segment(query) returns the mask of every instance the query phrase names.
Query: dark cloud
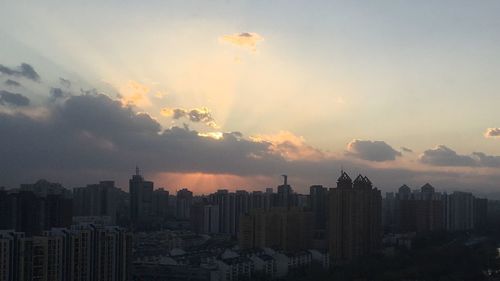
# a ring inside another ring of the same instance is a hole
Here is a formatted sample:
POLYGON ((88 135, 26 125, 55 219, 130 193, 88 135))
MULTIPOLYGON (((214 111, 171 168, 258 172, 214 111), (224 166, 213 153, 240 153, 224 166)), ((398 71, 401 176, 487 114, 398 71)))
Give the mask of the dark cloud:
MULTIPOLYGON (((59 100, 42 109, 43 119, 28 109, 18 110, 14 107, 30 104, 30 100, 23 95, 6 91, 0 91, 0 104, 13 107, 0 113, 0 185, 9 185, 13 187, 22 182, 31 182, 39 178, 47 178, 62 182, 70 187, 106 179, 114 179, 125 187, 132 168, 137 164, 149 175, 160 173, 201 173, 271 178, 284 173, 289 174, 295 190, 303 193, 310 184, 322 184, 333 187, 341 165, 353 174, 357 172, 366 173, 376 185, 390 191, 405 183, 416 186, 429 181, 438 187, 466 188, 472 186, 479 186, 493 190, 500 181, 500 174, 480 175, 474 171, 468 172, 441 171, 431 167, 425 172, 401 168, 378 168, 374 164, 348 157, 331 156, 304 143, 287 139, 277 142, 245 138, 241 132, 203 134, 191 129, 187 125, 164 130, 157 121, 147 114, 135 112, 132 107, 124 107, 122 102, 101 94, 95 89, 81 89, 78 96, 68 90, 71 85, 61 78, 59 87, 51 88, 51 100, 59 100)), ((395 159, 402 154, 383 141, 367 141, 355 140, 350 143, 347 155, 371 161, 387 161, 395 159)), ((468 155, 460 155, 450 149, 441 147, 440 151, 428 150, 419 159, 432 165, 440 165, 448 161, 437 161, 443 150, 448 149, 448 158, 457 157, 461 166, 500 167, 500 156, 493 156, 478 152, 468 155)), ((174 118, 215 125, 215 121, 207 108, 182 109, 178 108, 164 111, 174 118)), ((30 65, 13 69, 0 65, 0 73, 39 81, 39 77, 30 65)), ((230 188, 235 186, 220 186, 230 188)))
POLYGON ((20 66, 15 69, 11 68, 5 66, 0 64, 0 73, 7 75, 13 76, 22 77, 35 81, 39 81, 40 77, 37 72, 36 72, 32 66, 26 63, 22 63, 20 66))
MULTIPOLYGON (((80 185, 104 179, 114 179, 124 186, 136 163, 149 175, 159 173, 203 173, 241 176, 245 177, 262 176, 271 178, 284 173, 291 175, 291 181, 297 191, 305 192, 307 186, 317 183, 333 187, 341 164, 347 171, 366 173, 376 185, 391 190, 404 183, 418 185, 429 181, 438 186, 462 187, 472 183, 493 189, 494 185, 500 178, 494 175, 489 177, 450 172, 416 171, 394 168, 377 169, 348 158, 339 159, 326 157, 315 161, 299 158, 290 160, 275 152, 270 142, 248 140, 239 132, 225 133, 218 139, 202 136, 194 129, 175 127, 163 130, 159 123, 146 114, 138 114, 131 108, 122 106, 121 102, 100 94, 89 93, 77 96, 71 96, 45 109, 49 112, 45 118, 34 118, 22 113, 0 113, 0 156, 0 185, 15 185, 24 182, 30 182, 40 178, 48 178, 70 186, 80 185)), ((376 160, 395 158, 399 153, 390 150, 384 142, 355 141, 354 145, 361 153, 367 146, 389 151, 389 156, 380 157, 380 152, 362 154, 376 160)), ((486 159, 493 161, 486 156, 477 155, 486 159)))
POLYGON ((496 156, 488 155, 482 152, 474 152, 470 155, 463 155, 459 154, 455 151, 443 145, 440 145, 435 148, 427 150, 419 157, 420 162, 431 165, 438 166, 454 166, 477 167, 500 167, 500 156, 496 156))
POLYGON ((55 100, 63 98, 66 98, 70 96, 71 94, 70 92, 62 90, 63 89, 56 87, 54 87, 50 89, 51 100, 55 100))
POLYGON ((500 156, 496 156, 486 155, 485 153, 479 152, 475 152, 471 155, 473 155, 480 166, 491 167, 500 167, 500 156))
POLYGON ((493 138, 500 137, 500 128, 488 128, 484 134, 485 137, 488 138, 493 138))
POLYGON ((383 141, 359 140, 355 139, 348 144, 348 150, 347 154, 351 155, 364 160, 380 162, 387 161, 391 161, 396 159, 396 157, 401 156, 401 152, 395 150, 389 145, 383 141))
POLYGON ((5 85, 13 87, 18 87, 22 85, 18 82, 14 80, 8 79, 5 82, 4 81, 5 85))
POLYGON ((401 151, 408 153, 413 153, 413 150, 409 148, 405 147, 401 147, 401 151))
POLYGON ((187 118, 192 122, 199 123, 203 123, 211 127, 217 127, 215 120, 212 116, 210 110, 204 107, 202 108, 195 108, 191 109, 175 108, 174 109, 168 108, 163 108, 161 112, 163 116, 171 117, 177 120, 183 118, 187 118))
POLYGON ((92 95, 70 96, 62 103, 51 107, 50 118, 36 120, 22 114, 10 114, 0 113, 0 130, 4 136, 0 141, 0 151, 5 167, 0 162, 0 170, 11 171, 13 176, 24 173, 35 174, 37 170, 54 169, 63 174, 65 170, 78 170, 127 171, 136 163, 143 163, 144 168, 152 172, 170 171, 175 172, 200 171, 218 173, 253 174, 268 174, 273 171, 279 173, 274 166, 284 160, 269 151, 269 144, 242 139, 238 133, 227 133, 219 140, 200 136, 196 131, 178 127, 162 130, 159 123, 146 114, 137 114, 130 108, 123 108, 121 103, 103 95, 92 95), (258 164, 264 159, 265 165, 258 164), (19 170, 12 171, 17 165, 19 170), (9 166, 12 161, 17 164, 9 166))
POLYGON ((431 165, 440 166, 476 166, 477 164, 475 160, 471 156, 458 154, 453 150, 449 148, 444 145, 439 145, 432 149, 426 150, 419 158, 420 162, 431 165))
POLYGON ((67 79, 61 78, 59 78, 59 81, 61 85, 67 88, 70 88, 71 86, 71 81, 67 79))
POLYGON ((22 106, 26 106, 30 104, 30 99, 25 96, 21 94, 17 93, 13 93, 8 91, 2 90, 0 90, 0 105, 5 105, 18 107, 22 106))

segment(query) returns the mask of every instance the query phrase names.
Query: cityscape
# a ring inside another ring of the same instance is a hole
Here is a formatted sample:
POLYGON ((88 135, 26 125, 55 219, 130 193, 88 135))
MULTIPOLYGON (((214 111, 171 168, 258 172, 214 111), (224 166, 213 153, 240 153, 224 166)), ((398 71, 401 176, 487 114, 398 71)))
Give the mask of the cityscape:
POLYGON ((338 0, 110 0, 102 1, 18 0, 0 2, 0 281, 500 281, 500 1, 441 0, 437 1, 365 0, 352 1, 338 0))
MULTIPOLYGON (((349 266, 370 257, 391 258, 420 248, 423 240, 434 235, 440 235, 455 247, 464 247, 470 250, 493 247, 496 252, 493 227, 500 229, 500 202, 477 197, 471 193, 456 191, 451 193, 439 192, 429 183, 413 189, 405 185, 392 192, 382 193, 367 176, 359 175, 352 179, 346 171, 341 171, 334 186, 311 185, 308 195, 295 192, 286 175, 282 175, 282 184, 259 191, 221 189, 206 195, 195 195, 187 187, 170 192, 147 180, 137 166, 129 181, 128 192, 116 186, 114 181, 107 180, 70 190, 57 183, 40 180, 32 184, 23 184, 18 188, 0 190, 0 258, 0 280, 267 280, 286 280, 300 277, 304 280, 328 280, 349 266)), ((496 268, 493 262, 498 254, 494 252, 489 254, 490 263, 483 264, 493 277, 496 268)), ((483 271, 455 273, 463 278, 480 278, 483 271)), ((418 274, 430 274, 421 268, 419 272, 401 274, 401 278, 420 278, 418 274)))

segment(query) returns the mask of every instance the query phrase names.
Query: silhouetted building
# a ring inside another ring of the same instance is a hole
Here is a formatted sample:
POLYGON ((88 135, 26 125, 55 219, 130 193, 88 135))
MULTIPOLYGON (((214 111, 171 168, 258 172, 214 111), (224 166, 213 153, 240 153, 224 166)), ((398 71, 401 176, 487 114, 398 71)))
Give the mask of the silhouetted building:
POLYGON ((250 195, 250 209, 267 209, 270 207, 270 203, 267 203, 266 200, 267 198, 265 193, 261 191, 253 191, 250 195))
POLYGON ((392 192, 388 192, 385 196, 382 201, 382 223, 385 232, 394 232, 396 229, 397 222, 396 215, 397 205, 398 201, 394 193, 392 192))
POLYGON ((194 204, 191 208, 191 223, 193 230, 196 233, 208 234, 215 233, 219 233, 220 226, 219 219, 219 206, 215 205, 206 204, 206 203, 199 202, 194 204))
POLYGON ((334 263, 341 263, 372 254, 381 249, 382 230, 381 219, 381 208, 382 200, 380 191, 373 187, 369 179, 360 175, 353 182, 349 176, 343 170, 338 180, 336 188, 330 189, 329 193, 329 247, 331 256, 334 263))
POLYGON ((471 193, 461 192, 456 191, 451 194, 444 196, 444 202, 446 210, 445 215, 446 213, 445 221, 447 231, 459 231, 470 230, 474 228, 474 197, 471 193))
POLYGON ((314 225, 315 229, 326 229, 327 212, 328 194, 328 189, 320 185, 314 185, 310 187, 309 200, 309 207, 314 215, 314 225))
MULTIPOLYGON (((0 208, 2 211, 0 214, 0 229, 12 229, 19 232, 24 232, 29 236, 39 234, 44 230, 54 227, 66 227, 71 225, 73 212, 72 208, 72 199, 67 197, 69 193, 63 192, 51 192, 46 190, 42 192, 33 189, 25 188, 20 191, 0 191, 0 208)), ((35 186, 33 185, 22 185, 25 186, 35 186)))
POLYGON ((236 230, 237 228, 236 223, 240 219, 236 217, 240 214, 237 212, 236 199, 236 194, 225 189, 221 189, 214 193, 209 196, 209 199, 211 204, 219 206, 220 233, 223 233, 235 235, 237 234, 236 230))
POLYGON ((20 184, 20 191, 28 191, 33 192, 36 196, 45 198, 48 195, 61 195, 67 198, 71 197, 71 191, 65 188, 59 183, 53 183, 43 179, 42 179, 32 184, 20 184))
POLYGON ((483 229, 487 226, 488 208, 488 199, 476 198, 474 200, 474 228, 477 229, 483 229))
POLYGON ((193 202, 193 193, 187 189, 185 188, 178 191, 177 190, 176 201, 176 217, 179 219, 184 219, 182 220, 189 219, 190 217, 190 212, 191 206, 193 202))
POLYGON ((154 185, 154 183, 150 181, 145 181, 143 177, 141 176, 138 168, 136 168, 136 173, 129 181, 130 207, 130 217, 133 224, 136 225, 150 220, 152 213, 152 200, 154 185))
POLYGON ((74 280, 97 281, 122 281, 129 280, 131 255, 131 235, 119 227, 104 227, 92 225, 80 225, 69 228, 54 228, 39 235, 27 237, 22 232, 0 231, 0 256, 2 260, 0 268, 4 267, 9 270, 0 273, 1 280, 52 280, 57 281, 74 280))
POLYGON ((240 228, 238 238, 240 247, 245 248, 261 248, 265 247, 278 248, 287 251, 296 251, 310 248, 312 244, 313 222, 313 216, 312 212, 304 211, 298 208, 283 208, 272 208, 269 210, 257 209, 251 210, 249 214, 242 216, 240 220, 240 228))
POLYGON ((426 184, 416 191, 412 192, 408 186, 404 185, 400 188, 396 198, 397 198, 396 207, 396 230, 399 232, 415 232, 419 234, 442 230, 444 229, 445 221, 445 211, 441 193, 436 193, 434 187, 428 183, 426 184))
POLYGON ((279 207, 289 208, 295 206, 297 206, 296 197, 291 186, 288 183, 288 179, 287 175, 282 175, 284 180, 283 184, 278 186, 277 188, 276 201, 274 206, 279 207))
POLYGON ((76 188, 73 190, 74 206, 74 216, 110 216, 112 224, 116 224, 118 216, 118 209, 123 200, 123 194, 124 192, 115 186, 114 181, 102 181, 98 184, 91 184, 84 187, 76 188))
POLYGON ((152 204, 152 212, 154 216, 161 218, 165 218, 168 216, 169 212, 169 192, 163 189, 164 188, 160 188, 153 191, 152 204))
MULTIPOLYGON (((444 228, 443 208, 443 204, 442 200, 428 199, 430 200, 415 200, 415 231, 418 233, 426 233, 443 230, 444 228)), ((427 196, 423 198, 428 198, 427 196)))

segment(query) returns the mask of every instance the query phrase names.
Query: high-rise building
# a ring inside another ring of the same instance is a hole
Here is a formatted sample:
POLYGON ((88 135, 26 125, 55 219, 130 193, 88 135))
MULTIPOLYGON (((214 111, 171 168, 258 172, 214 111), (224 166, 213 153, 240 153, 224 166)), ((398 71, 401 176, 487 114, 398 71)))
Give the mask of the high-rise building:
POLYGON ((118 210, 123 197, 122 195, 123 191, 116 187, 114 181, 102 181, 98 184, 90 184, 85 187, 75 188, 73 191, 73 202, 74 216, 109 216, 112 224, 116 224, 118 214, 118 210))
POLYGON ((445 219, 446 229, 450 231, 459 231, 470 230, 474 228, 474 197, 471 193, 455 191, 451 194, 444 196, 444 202, 446 210, 445 213, 446 214, 445 219))
POLYGON ((373 187, 369 179, 360 175, 353 182, 346 172, 342 171, 337 183, 337 187, 329 190, 329 247, 331 256, 334 263, 341 263, 372 254, 380 250, 381 246, 382 233, 381 218, 381 204, 382 200, 380 191, 373 187))
POLYGON ((206 204, 206 203, 199 202, 194 204, 191 208, 191 223, 193 230, 197 233, 208 234, 215 233, 219 233, 220 226, 219 221, 219 206, 215 205, 206 204))
POLYGON ((177 190, 176 201, 176 218, 185 220, 190 218, 190 212, 191 206, 193 202, 193 193, 187 189, 185 188, 178 191, 177 190))
POLYGON ((309 206, 314 215, 314 225, 315 229, 326 229, 327 212, 328 190, 327 188, 320 185, 314 185, 310 187, 309 201, 309 206))
POLYGON ((244 190, 238 190, 235 192, 230 192, 224 189, 221 189, 209 196, 209 200, 210 204, 219 206, 219 216, 220 228, 219 232, 234 235, 238 234, 240 225, 239 221, 241 216, 247 213, 254 208, 268 208, 270 202, 268 194, 264 194, 261 192, 253 192, 251 194, 244 190))
POLYGON ((477 229, 484 229, 487 225, 488 205, 488 199, 479 198, 475 198, 474 201, 474 228, 477 229))
POLYGON ((445 212, 441 194, 436 192, 434 187, 428 183, 427 183, 419 189, 412 192, 408 186, 404 185, 400 188, 396 198, 396 209, 395 219, 396 225, 395 229, 400 232, 415 232, 420 234, 425 233, 442 230, 444 227, 444 214, 445 212))
POLYGON ((228 233, 226 234, 234 233, 235 229, 235 214, 236 216, 235 206, 234 193, 229 193, 229 190, 221 189, 216 192, 210 195, 209 198, 210 203, 219 207, 219 232, 222 233, 228 233))
POLYGON ((396 227, 396 208, 398 200, 393 192, 387 192, 382 202, 382 223, 384 230, 390 232, 394 232, 396 227))
POLYGON ((299 208, 282 208, 271 208, 270 210, 258 209, 251 210, 249 214, 245 215, 240 218, 240 226, 238 238, 240 247, 245 248, 262 248, 266 247, 279 248, 288 251, 295 251, 308 249, 312 246, 313 223, 313 213, 299 208))
POLYGON ((72 219, 72 198, 67 198, 68 194, 54 193, 36 193, 30 190, 12 191, 13 192, 0 191, 0 209, 2 209, 0 216, 0 229, 13 229, 20 232, 24 232, 30 235, 40 234, 44 230, 54 227, 65 227, 71 225, 72 219))
POLYGON ((133 224, 136 225, 143 223, 150 220, 152 213, 152 199, 153 195, 154 183, 150 181, 145 181, 140 172, 138 168, 136 168, 136 173, 129 181, 130 207, 130 217, 133 224))
POLYGON ((26 237, 24 233, 8 231, 0 231, 0 254, 2 258, 0 264, 6 271, 0 271, 0 280, 4 281, 25 280, 51 280, 58 281, 72 280, 85 281, 122 281, 129 280, 131 256, 131 235, 123 229, 116 227, 105 227, 88 224, 73 226, 69 228, 54 228, 39 235, 26 237))
POLYGON ((284 180, 283 184, 278 186, 277 189, 276 200, 275 205, 276 207, 280 207, 289 208, 297 205, 295 195, 292 188, 288 183, 288 176, 286 175, 282 175, 284 180))
POLYGON ((169 210, 169 192, 163 189, 164 188, 160 188, 153 191, 152 204, 152 212, 154 216, 161 218, 165 218, 168 216, 169 210))

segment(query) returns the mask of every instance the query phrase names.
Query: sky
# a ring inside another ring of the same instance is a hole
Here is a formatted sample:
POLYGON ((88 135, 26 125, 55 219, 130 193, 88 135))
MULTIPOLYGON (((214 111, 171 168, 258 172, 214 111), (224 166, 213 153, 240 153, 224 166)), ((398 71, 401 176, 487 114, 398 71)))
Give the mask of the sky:
POLYGON ((392 191, 405 183, 416 189, 428 181, 441 191, 464 190, 488 194, 497 192, 500 178, 500 125, 498 116, 500 63, 500 22, 498 1, 115 1, 3 1, 0 6, 0 184, 11 188, 43 177, 72 188, 111 178, 127 191, 127 180, 138 165, 147 179, 173 192, 185 186, 198 193, 211 192, 219 188, 257 190, 278 185, 282 174, 287 174, 295 191, 306 192, 313 183, 333 187, 342 167, 354 177, 359 173, 365 174, 384 191, 392 191))

